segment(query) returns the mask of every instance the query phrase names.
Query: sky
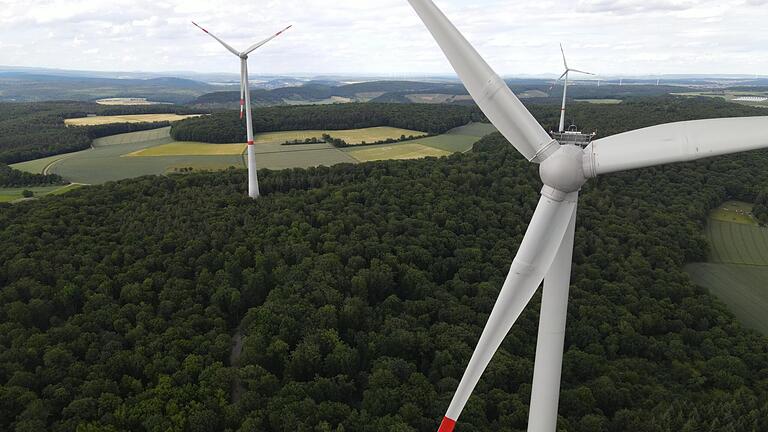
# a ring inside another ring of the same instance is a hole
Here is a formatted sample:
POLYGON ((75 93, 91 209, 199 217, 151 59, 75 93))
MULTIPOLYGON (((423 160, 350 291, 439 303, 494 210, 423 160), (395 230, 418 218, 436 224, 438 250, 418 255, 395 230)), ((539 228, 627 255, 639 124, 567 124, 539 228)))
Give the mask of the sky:
MULTIPOLYGON (((453 73, 449 64, 406 0, 178 0, 0 0, 0 65, 107 71, 145 71, 240 72, 237 59, 190 23, 192 19, 240 50, 291 23, 295 27, 251 55, 250 68, 251 74, 365 74, 398 77, 453 73)), ((558 44, 563 42, 571 66, 607 76, 673 74, 758 74, 768 77, 768 0, 709 1, 675 0, 539 0, 535 1, 463 0, 434 0, 498 73, 504 76, 559 75, 562 68, 558 44)))

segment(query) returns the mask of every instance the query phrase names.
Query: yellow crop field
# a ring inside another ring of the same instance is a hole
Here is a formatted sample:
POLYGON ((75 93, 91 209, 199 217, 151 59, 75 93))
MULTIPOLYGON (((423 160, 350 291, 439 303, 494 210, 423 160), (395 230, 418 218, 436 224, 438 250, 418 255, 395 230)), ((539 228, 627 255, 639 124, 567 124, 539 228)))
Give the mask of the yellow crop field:
POLYGON ((177 121, 192 117, 197 117, 200 115, 156 114, 142 114, 138 115, 99 116, 69 119, 65 119, 65 124, 69 126, 90 126, 117 123, 131 123, 154 122, 170 121, 171 122, 177 121))
POLYGON ((399 139, 402 135, 418 137, 427 135, 426 132, 390 127, 373 127, 371 128, 345 130, 308 130, 296 131, 268 132, 255 134, 254 139, 254 144, 281 143, 296 140, 305 140, 309 138, 322 138, 322 134, 328 134, 335 138, 341 139, 351 145, 358 144, 363 142, 372 143, 389 139, 399 139))
POLYGON ((348 154, 360 162, 364 162, 382 160, 392 160, 415 159, 427 157, 440 157, 452 154, 452 152, 439 149, 418 144, 401 144, 386 146, 365 147, 348 151, 348 154))
POLYGON ((140 150, 123 155, 129 157, 149 157, 172 156, 214 156, 237 155, 242 154, 245 150, 246 144, 216 144, 193 142, 172 142, 174 143, 165 144, 140 150))

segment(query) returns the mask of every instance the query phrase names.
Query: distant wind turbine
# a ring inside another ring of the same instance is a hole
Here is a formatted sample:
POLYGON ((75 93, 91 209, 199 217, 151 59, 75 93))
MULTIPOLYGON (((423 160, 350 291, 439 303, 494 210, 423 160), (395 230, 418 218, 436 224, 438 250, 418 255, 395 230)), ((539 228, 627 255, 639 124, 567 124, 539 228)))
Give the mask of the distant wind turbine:
POLYGON ((555 83, 556 85, 559 81, 564 79, 564 86, 561 110, 559 128, 559 132, 564 132, 565 128, 565 117, 566 105, 567 91, 569 80, 569 73, 572 72, 580 73, 590 75, 595 75, 595 74, 588 72, 581 71, 576 69, 573 69, 568 66, 566 58, 562 44, 560 44, 560 49, 562 54, 565 70, 563 74, 562 74, 555 83))
POLYGON ((239 52, 210 32, 193 21, 192 23, 197 27, 216 40, 229 51, 236 56, 240 58, 241 65, 240 72, 240 118, 243 119, 243 109, 245 112, 247 133, 248 161, 248 193, 251 198, 257 198, 260 196, 255 153, 251 106, 251 99, 249 87, 248 61, 248 55, 293 26, 289 26, 277 33, 262 41, 252 45, 242 52, 239 52))
POLYGON ((408 0, 435 38, 470 94, 487 117, 510 143, 529 161, 540 164, 539 175, 544 184, 539 201, 485 327, 437 432, 451 432, 487 366, 510 330, 543 281, 544 285, 531 393, 528 432, 553 432, 556 428, 566 321, 577 208, 580 189, 588 180, 599 175, 768 147, 768 116, 713 119, 670 123, 627 132, 592 141, 586 148, 558 142, 546 132, 505 83, 491 68, 431 0, 408 0))

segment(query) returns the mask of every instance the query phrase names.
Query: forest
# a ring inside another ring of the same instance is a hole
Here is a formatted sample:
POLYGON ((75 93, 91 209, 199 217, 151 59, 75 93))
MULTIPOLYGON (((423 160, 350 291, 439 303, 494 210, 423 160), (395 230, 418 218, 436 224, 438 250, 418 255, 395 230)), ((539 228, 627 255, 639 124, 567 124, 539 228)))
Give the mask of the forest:
POLYGON ((167 123, 150 123, 118 124, 83 127, 67 127, 64 123, 64 119, 84 117, 88 114, 109 115, 169 113, 190 114, 201 111, 174 105, 127 106, 107 106, 84 102, 41 102, 37 103, 0 103, 0 162, 10 164, 66 153, 82 150, 89 148, 94 138, 110 135, 167 126, 167 123))
POLYGON ((14 187, 37 186, 43 186, 64 184, 63 178, 55 174, 49 174, 45 175, 41 174, 34 174, 17 170, 12 168, 5 164, 0 163, 0 187, 14 187))
MULTIPOLYGON (((245 170, 142 178, 77 189, 65 195, 0 208, 0 431, 361 431, 434 432, 472 352, 536 204, 540 184, 536 167, 528 163, 497 133, 478 142, 473 152, 443 158, 259 172, 263 196, 257 203, 247 198, 245 170), (233 337, 243 339, 242 355, 232 358, 233 337)), ((723 304, 692 283, 680 266, 705 258, 708 246, 701 232, 709 210, 728 198, 751 201, 768 186, 768 151, 607 175, 584 186, 578 217, 558 430, 573 432, 735 432, 768 430, 768 338, 741 326, 723 304)), ((457 432, 525 431, 540 298, 538 293, 499 350, 461 418, 457 432)), ((675 119, 754 113, 748 108, 715 102, 663 100, 607 108, 578 105, 601 114, 589 126, 617 132, 654 122, 655 108, 675 119), (645 109, 651 119, 631 117, 645 109)))
MULTIPOLYGON (((424 131, 433 134, 439 134, 474 121, 480 121, 485 118, 478 108, 460 106, 415 104, 406 105, 364 103, 351 103, 331 105, 275 107, 256 109, 253 116, 253 128, 255 132, 324 129, 329 130, 338 130, 385 126, 424 131)), ((209 116, 186 119, 174 124, 171 131, 171 136, 178 141, 199 141, 213 143, 234 143, 246 141, 245 129, 237 111, 222 111, 209 116)))

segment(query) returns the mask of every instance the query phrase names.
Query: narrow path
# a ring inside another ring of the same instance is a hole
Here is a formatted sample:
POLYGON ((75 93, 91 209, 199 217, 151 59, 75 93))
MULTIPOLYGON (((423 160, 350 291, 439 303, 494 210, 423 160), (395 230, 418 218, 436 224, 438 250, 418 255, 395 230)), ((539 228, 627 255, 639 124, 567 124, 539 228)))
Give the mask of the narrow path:
MULTIPOLYGON (((239 368, 240 364, 239 364, 243 346, 243 336, 239 327, 232 338, 233 345, 231 350, 229 362, 231 367, 235 368, 239 368)), ((231 386, 231 403, 236 404, 239 402, 245 389, 240 379, 236 376, 231 386)))

